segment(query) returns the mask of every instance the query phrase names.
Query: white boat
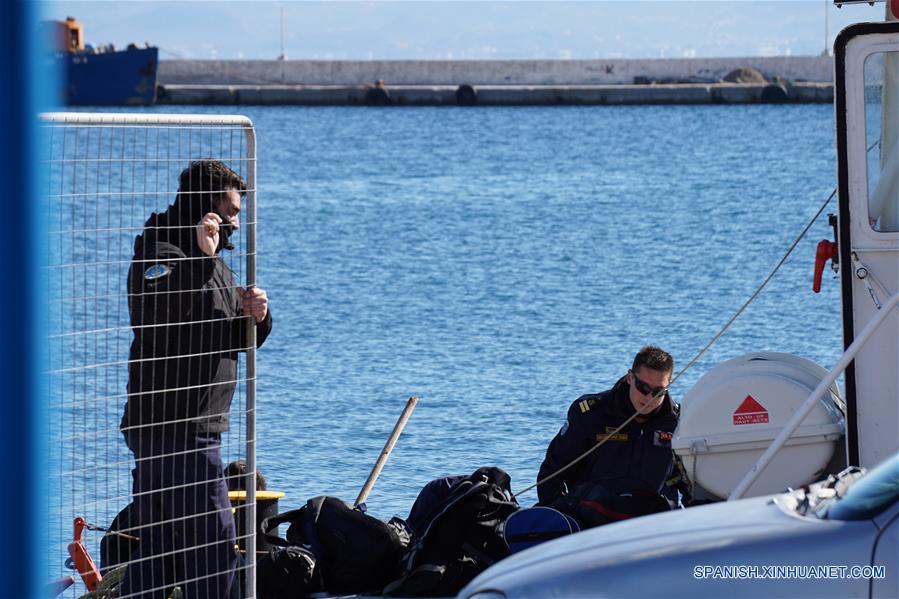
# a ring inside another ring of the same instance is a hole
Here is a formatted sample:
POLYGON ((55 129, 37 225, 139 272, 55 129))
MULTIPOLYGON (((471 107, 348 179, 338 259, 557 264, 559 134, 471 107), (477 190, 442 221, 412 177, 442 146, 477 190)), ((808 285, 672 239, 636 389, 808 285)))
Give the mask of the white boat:
MULTIPOLYGON (((708 373, 684 396, 680 426, 672 443, 705 498, 731 500, 616 523, 543 544, 508 558, 484 572, 459 593, 460 599, 509 599, 522 597, 743 596, 832 596, 899 597, 899 34, 893 11, 899 11, 899 1, 889 3, 886 22, 851 25, 835 41, 835 105, 839 210, 833 259, 840 273, 844 354, 828 372, 797 357, 769 353, 748 355, 725 362, 708 373), (806 484, 826 474, 832 477, 822 484, 806 484), (840 394, 835 383, 844 375, 845 392, 840 394), (799 490, 777 494, 789 485, 799 490), (846 464, 856 467, 836 475, 846 464)), ((831 246, 824 244, 824 258, 831 254, 831 246)))

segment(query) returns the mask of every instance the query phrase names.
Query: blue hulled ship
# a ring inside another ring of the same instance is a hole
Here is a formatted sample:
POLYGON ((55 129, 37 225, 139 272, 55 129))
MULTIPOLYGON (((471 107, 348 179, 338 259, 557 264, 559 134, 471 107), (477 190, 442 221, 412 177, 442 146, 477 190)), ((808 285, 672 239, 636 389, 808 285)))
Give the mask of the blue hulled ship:
POLYGON ((42 27, 49 37, 57 71, 64 81, 62 96, 64 103, 69 106, 118 106, 153 105, 156 100, 156 85, 158 61, 158 48, 149 46, 140 48, 131 43, 125 50, 117 50, 111 45, 100 47, 85 46, 83 25, 69 16, 65 21, 44 21, 42 27))

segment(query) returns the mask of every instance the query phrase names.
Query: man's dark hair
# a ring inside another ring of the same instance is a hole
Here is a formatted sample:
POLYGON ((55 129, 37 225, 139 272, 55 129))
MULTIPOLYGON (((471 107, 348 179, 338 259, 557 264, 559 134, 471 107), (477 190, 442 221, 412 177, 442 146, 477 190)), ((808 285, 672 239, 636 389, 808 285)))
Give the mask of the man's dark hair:
POLYGON ((190 163, 188 167, 182 171, 179 177, 179 192, 211 192, 222 191, 229 188, 235 189, 242 193, 246 191, 246 184, 239 174, 232 170, 221 161, 209 159, 201 159, 190 163))
POLYGON ((634 358, 632 369, 635 373, 641 366, 664 373, 672 373, 674 369, 674 359, 669 353, 656 346, 649 345, 641 348, 634 358))
POLYGON ((202 216, 213 210, 215 202, 219 200, 227 190, 234 189, 242 195, 246 193, 247 187, 240 175, 225 165, 222 161, 209 159, 201 159, 190 163, 188 167, 181 172, 179 178, 179 186, 176 203, 182 216, 192 223, 198 222, 202 216))

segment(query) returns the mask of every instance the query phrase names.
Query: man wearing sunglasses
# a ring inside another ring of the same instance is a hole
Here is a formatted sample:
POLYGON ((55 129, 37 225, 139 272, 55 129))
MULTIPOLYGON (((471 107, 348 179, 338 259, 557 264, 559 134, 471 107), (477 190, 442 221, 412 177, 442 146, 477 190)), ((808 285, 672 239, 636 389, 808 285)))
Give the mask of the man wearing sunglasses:
POLYGON ((637 354, 629 371, 608 391, 580 396, 569 408, 566 421, 549 445, 538 475, 540 481, 554 474, 600 443, 599 447, 571 467, 537 486, 540 505, 550 505, 567 493, 585 483, 598 483, 620 492, 624 490, 638 490, 661 495, 673 507, 677 502, 677 471, 670 441, 678 422, 678 405, 672 402, 667 391, 673 372, 674 362, 670 354, 655 346, 645 346, 637 354))

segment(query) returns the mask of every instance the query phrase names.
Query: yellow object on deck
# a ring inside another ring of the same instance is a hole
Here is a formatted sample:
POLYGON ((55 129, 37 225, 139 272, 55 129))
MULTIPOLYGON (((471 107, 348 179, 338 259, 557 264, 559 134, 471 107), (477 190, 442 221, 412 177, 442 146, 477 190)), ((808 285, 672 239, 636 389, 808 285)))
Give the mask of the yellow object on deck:
MULTIPOLYGON (((256 490, 256 543, 257 553, 264 553, 273 548, 273 546, 261 531, 260 525, 264 519, 278 514, 278 500, 286 496, 285 492, 275 491, 256 490)), ((229 499, 235 513, 235 520, 237 528, 238 545, 241 550, 245 549, 244 541, 246 536, 245 519, 240 511, 246 501, 246 490, 228 491, 229 499)))
MULTIPOLYGON (((257 502, 281 499, 286 496, 285 492, 277 491, 268 491, 256 490, 256 496, 257 502)), ((246 491, 228 491, 229 500, 233 503, 238 502, 242 502, 246 500, 246 491)))

